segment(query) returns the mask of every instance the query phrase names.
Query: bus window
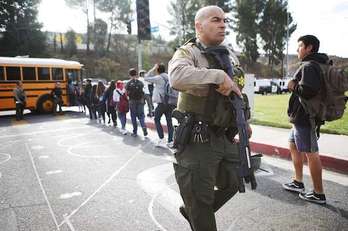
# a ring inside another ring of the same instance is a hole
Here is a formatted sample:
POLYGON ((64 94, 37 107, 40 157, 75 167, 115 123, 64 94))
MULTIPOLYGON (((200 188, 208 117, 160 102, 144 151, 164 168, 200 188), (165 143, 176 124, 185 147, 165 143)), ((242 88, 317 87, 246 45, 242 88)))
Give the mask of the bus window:
POLYGON ((52 80, 63 80, 63 69, 61 68, 52 68, 52 80))
POLYGON ((0 66, 0 80, 4 80, 5 79, 4 76, 4 67, 2 66, 0 66))
POLYGON ((41 80, 50 80, 50 73, 49 68, 39 67, 38 70, 38 79, 41 80))
POLYGON ((68 82, 71 81, 73 83, 79 82, 79 76, 78 74, 79 70, 75 69, 66 69, 66 78, 68 82))
POLYGON ((21 80, 20 68, 18 67, 6 67, 7 79, 8 80, 21 80))
POLYGON ((23 74, 23 79, 24 81, 29 80, 36 80, 36 74, 35 67, 24 67, 22 68, 23 74))

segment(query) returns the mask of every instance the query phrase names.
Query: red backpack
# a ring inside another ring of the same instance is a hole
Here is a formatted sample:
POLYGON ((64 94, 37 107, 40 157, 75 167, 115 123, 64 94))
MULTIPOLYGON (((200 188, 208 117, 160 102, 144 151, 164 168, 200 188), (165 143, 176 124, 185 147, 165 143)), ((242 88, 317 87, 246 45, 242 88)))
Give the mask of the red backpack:
POLYGON ((116 90, 120 97, 120 99, 117 106, 117 109, 119 112, 126 113, 129 111, 129 104, 128 99, 126 93, 123 94, 121 93, 117 90, 116 90))

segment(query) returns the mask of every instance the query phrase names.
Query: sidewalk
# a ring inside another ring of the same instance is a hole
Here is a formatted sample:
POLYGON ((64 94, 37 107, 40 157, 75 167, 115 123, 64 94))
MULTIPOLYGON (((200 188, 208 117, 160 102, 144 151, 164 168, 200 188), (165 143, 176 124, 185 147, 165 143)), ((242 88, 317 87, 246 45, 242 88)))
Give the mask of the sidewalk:
MULTIPOLYGON (((288 139, 290 130, 286 129, 262 126, 256 125, 252 125, 253 132, 252 137, 250 140, 250 144, 252 152, 256 153, 260 153, 267 155, 274 156, 286 159, 291 160, 290 152, 288 146, 288 139)), ((323 167, 331 170, 346 174, 348 174, 348 136, 341 135, 321 134, 319 141, 319 152, 323 167)), ((145 121, 146 121, 148 128, 156 130, 153 118, 146 117, 145 121)), ((162 125, 166 124, 164 115, 161 120, 162 125)), ((163 126, 165 131, 167 131, 166 126, 163 126)))

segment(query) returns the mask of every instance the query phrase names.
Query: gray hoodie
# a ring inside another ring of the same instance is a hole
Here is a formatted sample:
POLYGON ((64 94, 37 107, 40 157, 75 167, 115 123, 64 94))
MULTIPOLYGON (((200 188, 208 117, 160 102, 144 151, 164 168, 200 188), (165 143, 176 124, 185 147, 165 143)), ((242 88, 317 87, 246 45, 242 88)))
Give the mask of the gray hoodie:
POLYGON ((166 81, 168 81, 168 74, 166 73, 162 73, 158 75, 155 75, 153 70, 152 68, 145 76, 145 81, 149 82, 154 83, 154 88, 153 95, 152 99, 154 103, 162 103, 164 98, 166 81))

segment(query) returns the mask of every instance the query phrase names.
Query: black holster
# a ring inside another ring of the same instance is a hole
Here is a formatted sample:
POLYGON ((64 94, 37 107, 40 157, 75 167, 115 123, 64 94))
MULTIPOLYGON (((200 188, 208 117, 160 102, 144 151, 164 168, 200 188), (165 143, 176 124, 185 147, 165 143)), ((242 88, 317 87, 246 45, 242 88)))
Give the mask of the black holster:
POLYGON ((190 142, 192 131, 194 124, 194 119, 192 114, 185 113, 175 110, 171 116, 178 120, 179 124, 178 126, 174 126, 173 145, 173 147, 178 151, 176 152, 180 152, 184 151, 186 145, 190 142))

